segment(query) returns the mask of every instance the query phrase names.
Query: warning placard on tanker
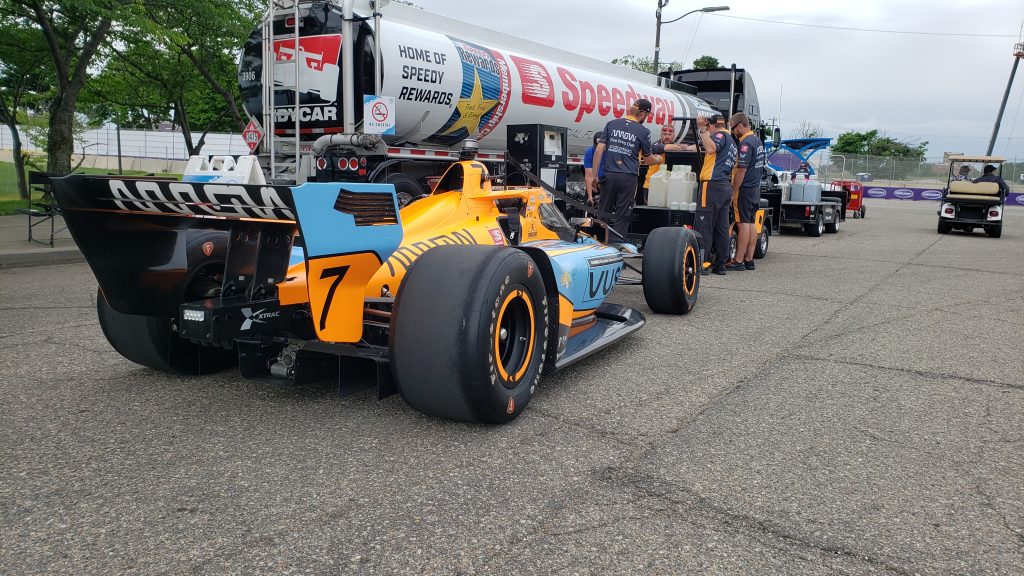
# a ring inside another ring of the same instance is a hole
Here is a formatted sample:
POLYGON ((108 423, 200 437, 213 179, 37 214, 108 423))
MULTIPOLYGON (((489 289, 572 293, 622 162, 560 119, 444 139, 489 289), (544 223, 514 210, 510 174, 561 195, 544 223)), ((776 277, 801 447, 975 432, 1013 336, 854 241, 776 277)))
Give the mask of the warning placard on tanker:
POLYGON ((392 97, 369 95, 364 95, 363 132, 367 134, 394 135, 396 126, 395 111, 396 99, 392 97))

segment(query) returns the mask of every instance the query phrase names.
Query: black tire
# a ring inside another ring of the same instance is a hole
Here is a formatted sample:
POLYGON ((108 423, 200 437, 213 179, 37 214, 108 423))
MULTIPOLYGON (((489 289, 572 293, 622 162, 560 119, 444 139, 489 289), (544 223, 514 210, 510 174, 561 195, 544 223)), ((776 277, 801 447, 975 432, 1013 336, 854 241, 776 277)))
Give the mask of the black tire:
POLYGON ((770 221, 766 220, 765 221, 762 226, 762 230, 758 237, 755 247, 754 256, 755 259, 762 259, 767 255, 770 237, 769 231, 771 226, 770 221))
POLYGON ((643 255, 643 268, 642 283, 645 299, 649 307, 656 313, 673 314, 688 314, 694 307, 698 299, 701 267, 698 236, 691 230, 680 227, 655 228, 647 238, 643 255))
POLYGON ((825 228, 822 215, 819 212, 814 223, 806 224, 804 226, 805 231, 808 236, 815 237, 820 237, 822 234, 825 228))
POLYGON ((100 326, 107 340, 115 350, 127 359, 137 364, 153 369, 166 372, 195 375, 207 374, 223 370, 237 363, 237 353, 233 350, 201 346, 180 338, 174 330, 174 318, 131 315, 118 312, 110 306, 102 292, 97 290, 97 312, 100 326))
POLYGON ((939 234, 948 234, 952 229, 952 225, 950 222, 946 221, 940 217, 938 223, 937 230, 939 234))
POLYGON ((730 235, 729 244, 729 251, 727 260, 735 260, 737 255, 738 247, 738 232, 734 224, 732 231, 730 235))
POLYGON ((414 201, 429 194, 430 191, 423 186, 414 178, 408 175, 400 173, 394 173, 388 175, 382 182, 394 185, 400 208, 405 206, 414 201))
POLYGON ((859 212, 861 220, 862 219, 866 217, 866 206, 861 205, 860 212, 859 212))
POLYGON ((409 270, 399 290, 392 314, 390 340, 392 370, 400 393, 413 408, 427 415, 465 421, 498 424, 512 421, 526 408, 536 388, 544 362, 548 332, 548 302, 541 272, 528 254, 513 248, 476 246, 441 246, 425 252, 409 270))
POLYGON ((824 226, 824 231, 827 233, 834 234, 838 232, 840 228, 840 215, 838 210, 835 215, 835 220, 830 223, 826 223, 824 226))
POLYGON ((1002 224, 992 225, 986 228, 986 233, 992 238, 1000 238, 1002 233, 1002 224))

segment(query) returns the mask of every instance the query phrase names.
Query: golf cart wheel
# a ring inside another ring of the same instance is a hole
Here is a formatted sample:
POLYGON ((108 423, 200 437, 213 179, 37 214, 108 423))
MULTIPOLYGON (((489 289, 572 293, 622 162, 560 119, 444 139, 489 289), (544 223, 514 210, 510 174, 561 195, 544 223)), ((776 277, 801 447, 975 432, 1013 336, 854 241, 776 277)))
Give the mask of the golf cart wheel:
POLYGON ((939 234, 948 234, 952 229, 952 224, 940 218, 938 225, 937 230, 939 234))
POLYGON ((673 314, 687 314, 693 309, 697 302, 699 290, 701 266, 700 252, 697 234, 689 229, 681 227, 665 227, 654 229, 648 237, 643 256, 643 268, 642 283, 645 299, 649 307, 656 313, 673 314))
POLYGON ((535 391, 544 361, 548 334, 548 303, 541 271, 528 255, 514 248, 475 246, 440 246, 425 252, 409 270, 398 292, 391 319, 390 342, 392 370, 400 393, 413 408, 427 415, 465 421, 497 424, 512 421, 525 409, 535 391))
POLYGON ((809 237, 819 237, 823 234, 825 227, 823 220, 823 216, 819 213, 817 214, 815 222, 804 225, 805 231, 809 237))
POLYGON ((835 220, 831 223, 826 223, 824 226, 824 231, 831 234, 834 234, 838 232, 840 227, 840 219, 838 211, 835 216, 835 220))
POLYGON ((119 312, 111 307, 102 292, 97 290, 97 314, 102 332, 112 347, 126 359, 145 367, 165 372, 194 375, 208 374, 228 368, 237 362, 237 353, 233 350, 201 346, 179 337, 175 328, 175 318, 134 315, 119 312))
POLYGON ((1000 238, 1002 233, 1002 223, 994 225, 992 225, 986 228, 986 233, 992 238, 1000 238))
POLYGON ((754 257, 756 259, 762 259, 767 255, 770 236, 769 232, 770 226, 770 222, 766 220, 763 224, 755 246, 754 257))

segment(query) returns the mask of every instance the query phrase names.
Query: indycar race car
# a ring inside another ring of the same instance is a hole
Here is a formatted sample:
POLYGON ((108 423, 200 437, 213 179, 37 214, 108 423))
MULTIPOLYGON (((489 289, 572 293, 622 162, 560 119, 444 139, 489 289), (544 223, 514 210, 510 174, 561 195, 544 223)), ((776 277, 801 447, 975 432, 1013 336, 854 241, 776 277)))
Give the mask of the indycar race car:
POLYGON ((541 373, 573 363, 639 329, 646 321, 639 311, 605 301, 615 285, 641 285, 647 303, 655 313, 686 314, 698 299, 701 255, 696 233, 683 227, 656 229, 648 236, 642 256, 633 245, 605 243, 608 228, 596 220, 566 221, 544 188, 495 186, 484 164, 471 159, 453 163, 430 194, 401 208, 392 184, 308 183, 298 186, 220 184, 74 175, 53 180, 54 192, 73 236, 99 282, 97 305, 101 328, 112 347, 129 360, 154 369, 202 375, 237 363, 242 377, 277 376, 297 383, 335 380, 343 391, 364 388, 376 381, 379 398, 398 391, 414 409, 440 417, 489 423, 507 422, 518 416, 530 401, 541 373))

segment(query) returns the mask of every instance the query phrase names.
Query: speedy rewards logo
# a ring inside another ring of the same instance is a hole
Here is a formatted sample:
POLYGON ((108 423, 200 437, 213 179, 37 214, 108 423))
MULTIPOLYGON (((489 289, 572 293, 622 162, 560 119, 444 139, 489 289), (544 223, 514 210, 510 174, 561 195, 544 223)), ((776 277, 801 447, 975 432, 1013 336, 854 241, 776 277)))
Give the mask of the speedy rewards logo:
MULTIPOLYGON (((652 102, 653 121, 657 124, 669 123, 675 114, 676 102, 661 97, 646 95, 637 91, 633 86, 627 84, 625 90, 619 87, 611 87, 599 82, 595 83, 578 79, 572 71, 563 67, 556 67, 555 71, 561 82, 563 89, 560 94, 560 102, 568 112, 576 111, 575 122, 579 122, 586 116, 595 113, 603 117, 610 114, 616 118, 621 118, 628 112, 629 108, 637 99, 644 98, 652 102)), ((521 79, 521 99, 523 104, 552 109, 556 104, 555 88, 551 73, 543 63, 517 55, 510 55, 521 79)))

